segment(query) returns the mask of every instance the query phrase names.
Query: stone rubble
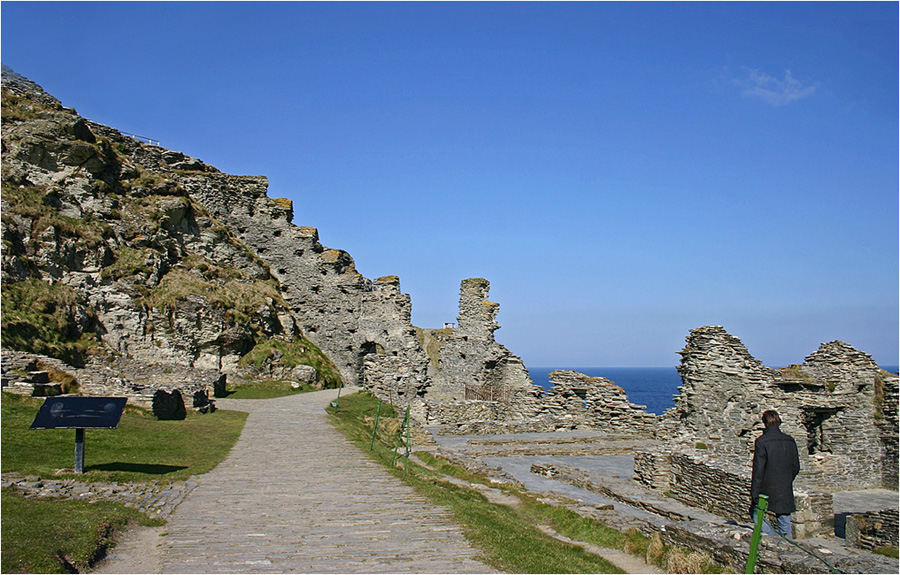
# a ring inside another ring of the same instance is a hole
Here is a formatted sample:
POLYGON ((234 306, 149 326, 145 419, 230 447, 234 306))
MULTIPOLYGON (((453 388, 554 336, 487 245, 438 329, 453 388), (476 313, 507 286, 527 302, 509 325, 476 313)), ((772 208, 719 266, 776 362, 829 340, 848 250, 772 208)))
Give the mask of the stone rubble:
POLYGON ((187 407, 204 413, 215 408, 214 400, 210 398, 225 389, 225 375, 217 371, 196 369, 173 364, 159 364, 153 365, 121 358, 111 358, 106 361, 91 363, 81 368, 76 368, 57 359, 41 355, 2 349, 0 353, 0 366, 3 390, 24 395, 43 396, 43 389, 35 388, 31 374, 36 366, 40 365, 71 376, 80 394, 87 396, 127 397, 130 404, 153 410, 157 415, 155 406, 161 406, 168 418, 175 411, 183 412, 187 407), (176 393, 180 399, 180 406, 164 400, 163 396, 174 398, 176 393))
POLYGON ((15 489, 27 498, 54 498, 89 501, 109 501, 122 504, 127 507, 136 509, 150 517, 167 518, 178 505, 197 485, 193 480, 172 482, 165 484, 149 482, 82 482, 71 479, 42 478, 38 476, 26 476, 16 473, 3 473, 2 478, 2 487, 15 489))

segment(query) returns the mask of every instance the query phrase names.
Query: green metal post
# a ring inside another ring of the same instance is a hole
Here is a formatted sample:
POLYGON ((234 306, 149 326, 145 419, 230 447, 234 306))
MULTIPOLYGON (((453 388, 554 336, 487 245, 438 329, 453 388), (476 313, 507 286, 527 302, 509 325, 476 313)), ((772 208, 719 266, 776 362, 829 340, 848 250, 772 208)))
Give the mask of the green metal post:
POLYGON ((405 472, 408 472, 408 465, 411 446, 411 435, 410 406, 407 406, 406 415, 406 446, 405 457, 406 457, 404 469, 405 472))
POLYGON ((329 404, 336 410, 338 410, 339 406, 339 402, 340 396, 343 386, 343 382, 341 380, 341 385, 340 385, 336 399, 329 404))
MULTIPOLYGON (((404 420, 399 431, 399 434, 394 448, 394 452, 392 456, 391 465, 393 466, 397 456, 397 452, 401 445, 404 441, 404 428, 408 426, 409 416, 409 412, 410 408, 407 405, 406 414, 404 420)), ((407 457, 407 463, 408 461, 408 446, 406 447, 407 457)))
POLYGON ((751 540, 750 548, 745 573, 750 574, 754 573, 755 566, 758 558, 758 548, 760 543, 762 523, 764 519, 765 512, 768 507, 768 497, 765 495, 760 495, 758 501, 753 533, 751 540))
POLYGON ((374 446, 374 443, 377 431, 377 426, 378 426, 382 401, 379 399, 378 405, 374 422, 372 437, 370 443, 370 450, 372 450, 374 446))

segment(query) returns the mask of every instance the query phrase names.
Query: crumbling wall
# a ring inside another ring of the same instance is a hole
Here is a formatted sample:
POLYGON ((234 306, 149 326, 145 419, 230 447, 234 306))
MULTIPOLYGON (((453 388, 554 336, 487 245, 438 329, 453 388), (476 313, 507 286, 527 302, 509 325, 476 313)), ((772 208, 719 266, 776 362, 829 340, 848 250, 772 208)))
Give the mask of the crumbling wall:
POLYGON ((658 417, 645 411, 646 407, 633 404, 629 401, 624 390, 606 378, 589 376, 570 370, 555 370, 548 375, 552 386, 541 403, 540 413, 558 421, 554 428, 589 428, 626 434, 653 436, 658 421, 658 417))
POLYGON ((683 382, 674 407, 665 413, 658 437, 666 439, 672 449, 693 449, 700 442, 716 457, 749 463, 755 439, 762 433, 761 413, 769 408, 778 411, 783 421, 781 428, 797 440, 801 461, 801 473, 797 481, 816 489, 827 491, 887 486, 896 489, 896 484, 886 485, 885 457, 892 430, 896 433, 896 419, 882 418, 886 423, 879 428, 877 424, 876 379, 880 371, 870 356, 841 341, 825 343, 802 364, 779 370, 767 368, 750 355, 743 343, 719 326, 707 326, 690 331, 678 370, 683 382))
POLYGON ((495 341, 494 333, 499 327, 496 318, 499 305, 487 300, 489 282, 481 277, 461 281, 458 325, 441 348, 437 371, 433 383, 424 396, 429 401, 455 401, 468 400, 495 401, 513 406, 507 412, 510 418, 523 420, 535 416, 536 402, 543 390, 533 383, 520 358, 511 353, 506 347, 495 341))
POLYGON ((222 396, 226 383, 226 375, 217 371, 192 368, 174 364, 147 364, 122 358, 113 358, 101 364, 90 364, 81 368, 71 366, 57 359, 41 355, 9 350, 2 350, 2 390, 31 396, 33 385, 22 377, 41 365, 72 376, 78 392, 86 396, 115 396, 128 398, 128 403, 152 409, 157 392, 162 391, 172 397, 178 396, 184 405, 181 409, 190 408, 205 412, 215 408, 210 396, 222 396))
POLYGON ((900 482, 898 478, 898 464, 900 464, 900 438, 898 438, 898 404, 900 400, 898 396, 898 384, 900 380, 897 375, 882 371, 876 377, 876 421, 881 437, 882 447, 884 451, 882 472, 883 478, 883 485, 888 488, 897 489, 900 482))
POLYGON ((900 524, 898 524, 898 509, 889 509, 881 511, 853 514, 847 517, 846 530, 846 541, 848 546, 864 549, 871 549, 884 546, 898 546, 898 532, 900 532, 900 524))

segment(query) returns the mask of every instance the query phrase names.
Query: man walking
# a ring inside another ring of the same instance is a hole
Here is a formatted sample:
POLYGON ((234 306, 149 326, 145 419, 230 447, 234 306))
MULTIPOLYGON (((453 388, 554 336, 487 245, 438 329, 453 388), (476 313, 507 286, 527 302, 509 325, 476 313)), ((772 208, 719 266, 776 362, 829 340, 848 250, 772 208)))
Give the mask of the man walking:
MULTIPOLYGON (((775 410, 767 410, 762 415, 762 421, 765 426, 763 434, 756 439, 753 460, 751 487, 751 516, 754 520, 759 496, 765 494, 768 498, 768 510, 776 515, 776 528, 781 534, 792 538, 793 534, 790 514, 796 510, 792 484, 800 469, 798 450, 795 440, 790 436, 780 431, 781 418, 775 410)), ((777 534, 769 524, 764 522, 763 532, 773 535, 777 534)))

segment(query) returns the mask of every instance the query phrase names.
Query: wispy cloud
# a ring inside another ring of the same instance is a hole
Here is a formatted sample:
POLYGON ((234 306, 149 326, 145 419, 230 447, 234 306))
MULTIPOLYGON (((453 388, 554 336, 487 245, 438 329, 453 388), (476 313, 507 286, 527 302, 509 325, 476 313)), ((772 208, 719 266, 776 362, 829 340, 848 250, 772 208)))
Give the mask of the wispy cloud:
POLYGON ((759 70, 748 69, 745 76, 736 80, 736 84, 741 87, 743 96, 758 98, 773 106, 782 106, 794 101, 808 97, 816 91, 818 84, 806 85, 794 78, 790 70, 786 70, 783 79, 776 78, 759 70))

